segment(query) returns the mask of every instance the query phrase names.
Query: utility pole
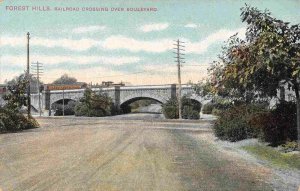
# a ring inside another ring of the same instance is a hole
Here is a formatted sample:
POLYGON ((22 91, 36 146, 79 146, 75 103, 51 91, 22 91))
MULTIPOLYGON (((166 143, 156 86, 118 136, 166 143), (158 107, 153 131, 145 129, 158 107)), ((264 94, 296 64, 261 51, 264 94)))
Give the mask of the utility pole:
POLYGON ((181 94, 181 63, 186 63, 182 60, 185 58, 181 57, 185 54, 181 53, 185 50, 182 48, 186 47, 181 44, 185 43, 183 42, 178 39, 174 45, 177 47, 173 48, 177 51, 173 53, 177 54, 176 55, 175 59, 176 58, 175 62, 177 63, 178 73, 178 85, 179 83, 178 92, 178 107, 179 119, 182 119, 182 114, 181 109, 182 111, 181 94))
POLYGON ((39 113, 40 117, 42 113, 41 100, 40 84, 40 77, 43 73, 42 63, 36 62, 37 63, 32 63, 31 67, 32 66, 33 67, 32 70, 34 71, 33 75, 36 75, 37 81, 37 86, 38 97, 39 113))
POLYGON ((63 90, 63 104, 62 108, 63 106, 62 113, 63 111, 63 116, 65 116, 65 100, 64 96, 65 98, 64 94, 65 92, 64 91, 64 87, 63 90))
POLYGON ((31 115, 31 105, 30 90, 30 74, 29 59, 29 46, 30 34, 28 31, 27 36, 27 70, 26 79, 28 84, 27 85, 27 109, 28 119, 31 115))

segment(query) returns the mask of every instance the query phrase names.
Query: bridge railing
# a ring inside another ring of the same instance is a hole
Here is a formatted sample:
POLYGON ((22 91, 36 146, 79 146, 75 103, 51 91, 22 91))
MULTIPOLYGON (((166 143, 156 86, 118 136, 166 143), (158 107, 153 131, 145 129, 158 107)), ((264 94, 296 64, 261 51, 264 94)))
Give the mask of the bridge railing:
MULTIPOLYGON (((126 86, 122 86, 121 85, 120 90, 124 90, 141 89, 156 89, 167 88, 171 88, 172 85, 176 85, 176 88, 178 88, 178 85, 176 84, 165 84, 163 85, 144 85, 126 86)), ((115 90, 115 87, 107 87, 103 88, 92 88, 92 91, 104 91, 115 90)), ((85 88, 81 88, 83 89, 78 89, 64 90, 64 92, 67 93, 77 93, 81 92, 85 90, 85 88)), ((192 85, 188 84, 182 84, 182 88, 192 88, 192 85)), ((51 93, 61 93, 63 90, 51 90, 51 93)))

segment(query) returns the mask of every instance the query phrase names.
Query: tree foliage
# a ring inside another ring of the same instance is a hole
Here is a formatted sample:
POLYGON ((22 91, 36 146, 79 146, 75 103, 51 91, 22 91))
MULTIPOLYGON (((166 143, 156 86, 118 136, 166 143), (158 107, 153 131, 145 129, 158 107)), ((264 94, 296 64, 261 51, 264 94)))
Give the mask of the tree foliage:
POLYGON ((211 77, 210 81, 213 92, 219 95, 228 96, 234 99, 240 100, 247 103, 256 101, 260 98, 274 97, 277 96, 277 90, 283 85, 287 84, 289 89, 295 92, 297 107, 297 120, 298 142, 300 149, 300 97, 299 93, 300 63, 300 24, 292 25, 288 22, 283 21, 272 17, 269 10, 261 11, 254 7, 247 5, 241 9, 241 19, 247 26, 245 39, 238 38, 237 34, 229 38, 226 45, 224 47, 219 60, 214 62, 210 72, 211 77))
MULTIPOLYGON (((26 80, 26 73, 25 75, 24 73, 20 75, 15 77, 14 78, 10 80, 6 80, 5 83, 6 84, 9 86, 13 86, 19 83, 20 81, 20 79, 22 79, 26 80)), ((37 78, 31 74, 29 75, 30 89, 32 93, 36 93, 37 92, 37 88, 38 82, 37 78)), ((41 90, 44 83, 41 81, 39 81, 39 83, 40 87, 39 87, 41 90)))
POLYGON ((3 97, 4 100, 8 102, 7 103, 5 106, 7 108, 14 111, 18 111, 20 110, 22 106, 27 106, 27 100, 26 91, 27 85, 28 83, 26 78, 25 75, 21 75, 13 80, 13 82, 9 83, 8 88, 9 93, 5 94, 3 97))
POLYGON ((96 94, 98 93, 92 91, 91 89, 87 88, 84 93, 84 97, 80 99, 79 103, 76 104, 75 109, 75 115, 78 116, 85 116, 94 117, 107 116, 112 114, 113 103, 111 98, 104 94, 96 94))
POLYGON ((52 84, 75 84, 77 83, 77 79, 73 77, 68 76, 67 74, 63 74, 61 77, 52 82, 52 84))
POLYGON ((259 97, 273 97, 277 95, 277 91, 280 85, 286 83, 297 93, 299 88, 300 60, 300 28, 299 24, 290 26, 290 24, 272 17, 270 12, 266 10, 262 12, 256 8, 247 5, 241 9, 241 20, 247 24, 246 39, 239 39, 236 34, 230 38, 225 46, 219 60, 214 63, 210 71, 211 77, 211 83, 215 92, 221 95, 232 96, 232 97, 241 98, 246 101, 251 101, 259 97))
MULTIPOLYGON (((201 103, 198 102, 190 99, 185 96, 184 95, 181 99, 182 107, 182 118, 185 119, 199 119, 200 117, 201 103)), ((162 105, 162 111, 165 117, 169 119, 177 119, 179 118, 179 114, 178 99, 176 98, 172 98, 162 105)))
POLYGON ((28 84, 28 82, 24 74, 14 79, 14 83, 9 83, 8 88, 9 92, 3 96, 4 100, 8 101, 7 102, 6 104, 2 109, 0 106, 0 132, 13 132, 22 130, 26 129, 35 128, 39 127, 39 125, 35 119, 30 116, 26 117, 22 114, 20 110, 21 110, 22 106, 28 106, 27 101, 26 93, 26 89, 28 84))

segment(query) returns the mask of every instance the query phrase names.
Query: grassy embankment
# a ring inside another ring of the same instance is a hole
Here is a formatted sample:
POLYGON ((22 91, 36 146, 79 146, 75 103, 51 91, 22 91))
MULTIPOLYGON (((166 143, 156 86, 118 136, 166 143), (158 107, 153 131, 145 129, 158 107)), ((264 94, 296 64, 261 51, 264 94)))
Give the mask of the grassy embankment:
POLYGON ((267 146, 261 145, 254 145, 252 146, 246 146, 242 148, 245 149, 245 150, 259 157, 260 159, 268 161, 272 164, 279 167, 292 168, 294 168, 300 170, 300 154, 298 153, 283 153, 272 148, 267 146))

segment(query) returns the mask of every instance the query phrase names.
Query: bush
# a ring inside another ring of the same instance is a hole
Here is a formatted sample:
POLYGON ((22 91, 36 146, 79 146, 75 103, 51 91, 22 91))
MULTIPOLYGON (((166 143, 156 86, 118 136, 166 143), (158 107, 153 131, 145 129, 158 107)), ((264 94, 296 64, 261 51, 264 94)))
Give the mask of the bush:
MULTIPOLYGON (((182 118, 187 119, 199 119, 200 117, 201 104, 198 102, 197 102, 185 97, 183 97, 182 100, 182 118)), ((173 99, 169 99, 166 103, 162 105, 162 111, 165 117, 169 119, 177 119, 179 118, 178 107, 178 102, 176 98, 171 98, 173 99)))
POLYGON ((242 140, 243 139, 257 137, 260 133, 260 131, 249 124, 249 118, 255 113, 259 111, 261 112, 266 110, 265 108, 260 105, 253 104, 251 105, 245 105, 235 106, 226 110, 222 111, 221 112, 218 119, 215 124, 214 127, 214 132, 217 137, 223 140, 236 141, 242 140))
POLYGON ((193 107, 189 106, 187 106, 187 105, 183 107, 182 114, 182 118, 187 119, 199 119, 200 117, 200 116, 199 112, 193 109, 193 107))
POLYGON ((216 116, 220 116, 222 112, 222 110, 215 108, 214 107, 211 114, 216 116))
POLYGON ((269 143, 273 146, 283 144, 287 141, 292 141, 297 140, 296 117, 296 104, 292 102, 282 102, 278 104, 274 110, 270 110, 266 109, 266 105, 264 103, 260 104, 254 104, 235 106, 231 108, 221 112, 220 116, 215 125, 214 124, 214 129, 216 136, 222 139, 233 141, 240 140, 246 138, 258 137, 262 140, 269 143))
POLYGON ((9 108, 0 108, 0 131, 1 133, 8 132, 14 132, 28 129, 37 128, 39 127, 39 125, 35 119, 31 117, 28 118, 26 117, 21 113, 17 111, 8 109, 9 108))
POLYGON ((225 121, 221 123, 217 123, 214 128, 215 134, 222 140, 228 140, 233 142, 241 140, 248 138, 248 129, 247 124, 245 120, 241 120, 237 118, 233 118, 235 119, 229 121, 225 121))
POLYGON ((212 114, 212 110, 214 109, 214 105, 212 103, 208 103, 204 105, 202 111, 203 114, 212 114))
POLYGON ((75 115, 76 116, 82 116, 89 115, 89 109, 87 105, 83 103, 77 103, 74 109, 75 115))
POLYGON ((265 142, 269 142, 272 146, 276 146, 285 143, 286 141, 290 141, 297 140, 296 117, 296 104, 292 102, 282 102, 277 104, 275 109, 269 112, 259 113, 252 116, 249 123, 254 127, 260 130, 261 134, 260 138, 265 142))
POLYGON ((177 105, 173 105, 167 104, 168 105, 163 105, 162 110, 162 111, 164 115, 167 119, 178 119, 179 117, 178 109, 177 105))
POLYGON ((115 107, 112 106, 113 104, 112 100, 105 94, 98 94, 94 92, 90 89, 86 89, 84 93, 84 97, 80 99, 80 100, 76 105, 74 110, 75 112, 75 116, 80 116, 97 117, 108 116, 116 112, 115 107))

